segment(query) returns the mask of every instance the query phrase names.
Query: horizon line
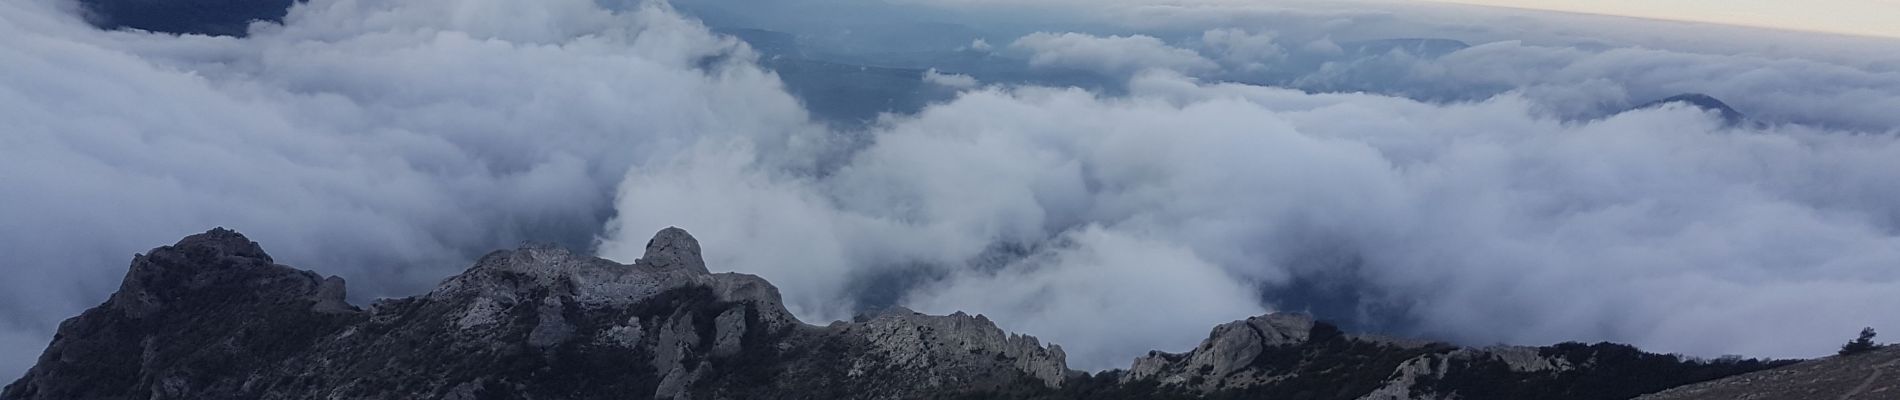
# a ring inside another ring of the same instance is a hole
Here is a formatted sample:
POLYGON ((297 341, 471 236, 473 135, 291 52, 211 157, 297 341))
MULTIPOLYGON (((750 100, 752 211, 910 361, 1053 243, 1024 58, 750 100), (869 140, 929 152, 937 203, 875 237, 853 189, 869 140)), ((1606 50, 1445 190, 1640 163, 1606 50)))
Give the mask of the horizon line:
POLYGON ((1489 3, 1478 0, 1414 0, 1422 2, 1502 9, 1602 17, 1624 18, 1651 21, 1696 24, 1702 24, 1797 33, 1843 36, 1861 38, 1891 40, 1900 40, 1900 32, 1888 33, 1810 28, 1707 19, 1681 18, 1645 15, 1636 15, 1597 11, 1550 8, 1527 5, 1513 5, 1489 3))

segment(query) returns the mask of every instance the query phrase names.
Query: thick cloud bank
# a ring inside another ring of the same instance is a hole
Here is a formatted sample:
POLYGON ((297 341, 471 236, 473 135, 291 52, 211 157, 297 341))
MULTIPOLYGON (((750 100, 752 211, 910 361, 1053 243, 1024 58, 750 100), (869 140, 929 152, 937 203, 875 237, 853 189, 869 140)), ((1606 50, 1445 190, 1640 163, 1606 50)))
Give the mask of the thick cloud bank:
POLYGON ((1370 92, 1436 102, 1479 101, 1512 91, 1539 104, 1539 110, 1572 119, 1595 118, 1686 92, 1712 95, 1747 111, 1752 118, 1771 123, 1793 123, 1837 129, 1881 132, 1900 127, 1900 114, 1885 111, 1900 107, 1900 69, 1866 69, 1806 59, 1744 54, 1712 54, 1631 47, 1585 48, 1529 44, 1513 40, 1472 45, 1448 39, 1394 39, 1338 43, 1331 39, 1286 39, 1269 32, 1252 33, 1236 28, 1217 28, 1171 43, 1149 36, 1101 36, 1079 33, 1036 33, 1022 37, 1013 47, 1030 53, 1030 66, 1062 66, 1122 76, 1149 69, 1166 69, 1205 79, 1299 88, 1319 92, 1370 92))
POLYGON ((1900 127, 1900 115, 1884 111, 1900 107, 1900 71, 1867 70, 1808 60, 1744 55, 1712 55, 1639 48, 1587 49, 1529 45, 1514 40, 1477 45, 1436 57, 1426 57, 1401 50, 1328 64, 1311 74, 1292 79, 1288 84, 1319 90, 1364 90, 1419 98, 1465 100, 1479 99, 1514 90, 1551 107, 1551 111, 1572 116, 1593 116, 1681 93, 1707 93, 1744 109, 1752 116, 1769 122, 1795 123, 1865 131, 1885 131, 1900 127))
MULTIPOLYGON (((1189 344, 1202 330, 1168 325, 1226 318, 1260 310, 1248 290, 1292 290, 1295 284, 1343 288, 1363 312, 1406 319, 1406 330, 1475 343, 1545 343, 1563 340, 1621 340, 1664 350, 1709 355, 1813 356, 1862 324, 1900 324, 1888 310, 1900 307, 1900 205, 1900 143, 1892 135, 1863 135, 1786 126, 1755 130, 1728 129, 1713 113, 1680 105, 1580 123, 1539 116, 1532 103, 1514 94, 1481 102, 1439 105, 1372 95, 1318 95, 1256 86, 1205 84, 1164 72, 1136 78, 1126 99, 1058 89, 983 90, 878 128, 876 143, 824 178, 785 177, 747 166, 755 153, 740 148, 695 152, 663 168, 636 170, 622 187, 617 235, 602 252, 627 259, 639 253, 636 238, 652 225, 695 225, 718 263, 760 272, 806 296, 847 288, 832 277, 917 265, 954 266, 909 295, 905 303, 926 311, 973 310, 1065 344, 1080 367, 1116 367, 1145 344, 1189 344)), ((843 296, 792 299, 809 315, 848 309, 843 296)))
MULTIPOLYGON (((0 1, 0 119, 10 123, 0 138, 0 251, 9 261, 0 289, 0 376, 25 369, 57 324, 110 292, 129 254, 220 224, 262 240, 281 261, 349 277, 358 297, 414 295, 482 252, 527 239, 596 246, 601 255, 631 262, 654 229, 678 224, 702 239, 710 265, 769 277, 807 321, 842 318, 868 307, 899 304, 938 314, 963 309, 1066 346, 1077 368, 1119 367, 1147 349, 1185 350, 1217 323, 1271 310, 1309 310, 1366 327, 1475 344, 1609 340, 1698 355, 1811 356, 1823 354, 1862 326, 1900 328, 1900 141, 1890 107, 1900 96, 1894 72, 1804 59, 1495 43, 1425 53, 1416 42, 1350 42, 1252 25, 1198 26, 1178 41, 1164 34, 1028 33, 997 53, 1028 53, 1026 60, 980 59, 1097 71, 1126 80, 1112 93, 1018 85, 951 70, 904 76, 965 92, 913 115, 888 115, 861 132, 820 128, 746 47, 654 3, 581 0, 312 0, 292 9, 282 25, 254 24, 247 39, 99 31, 85 26, 62 0, 0 1), (1713 93, 1764 124, 1731 124, 1692 106, 1611 112, 1681 92, 1713 93), (1371 91, 1336 95, 1223 81, 1371 91)), ((1305 14, 1330 27, 1332 13, 1305 14)))

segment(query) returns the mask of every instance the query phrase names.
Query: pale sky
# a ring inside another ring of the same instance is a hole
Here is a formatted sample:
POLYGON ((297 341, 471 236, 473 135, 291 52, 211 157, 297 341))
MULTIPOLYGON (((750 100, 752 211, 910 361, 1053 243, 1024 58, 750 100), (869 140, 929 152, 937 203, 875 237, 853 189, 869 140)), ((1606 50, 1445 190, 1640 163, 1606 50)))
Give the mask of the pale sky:
POLYGON ((1892 37, 1900 37, 1900 0, 1432 0, 1457 3, 1512 7, 1727 24, 1799 30, 1892 37))

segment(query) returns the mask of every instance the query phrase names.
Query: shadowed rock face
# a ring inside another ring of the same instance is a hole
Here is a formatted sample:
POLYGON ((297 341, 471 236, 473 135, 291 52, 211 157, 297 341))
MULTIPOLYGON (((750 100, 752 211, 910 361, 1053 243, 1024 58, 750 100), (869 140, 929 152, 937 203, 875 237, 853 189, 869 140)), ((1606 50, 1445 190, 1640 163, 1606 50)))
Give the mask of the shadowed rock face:
POLYGON ((701 251, 695 238, 684 230, 676 227, 669 227, 659 232, 647 244, 644 256, 635 263, 648 265, 658 268, 681 268, 700 273, 710 273, 701 258, 701 251))
POLYGON ((494 252, 424 296, 380 301, 365 310, 345 304, 342 281, 276 264, 257 244, 230 230, 216 229, 136 257, 120 290, 105 303, 65 323, 34 369, 0 393, 4 399, 54 399, 367 398, 371 399, 804 398, 908 399, 1002 387, 1028 381, 1055 388, 1068 373, 1060 348, 1040 346, 1034 338, 1006 334, 982 316, 885 315, 862 322, 819 327, 803 324, 786 311, 776 288, 754 275, 708 273, 695 240, 683 230, 669 228, 656 235, 643 258, 628 266, 544 245, 494 252))
POLYGON ((57 335, 34 368, 0 395, 9 399, 61 399, 184 398, 190 394, 234 391, 248 384, 243 372, 272 366, 361 319, 362 313, 343 302, 342 280, 277 265, 255 244, 234 231, 215 229, 135 257, 119 291, 101 305, 62 323, 57 335))

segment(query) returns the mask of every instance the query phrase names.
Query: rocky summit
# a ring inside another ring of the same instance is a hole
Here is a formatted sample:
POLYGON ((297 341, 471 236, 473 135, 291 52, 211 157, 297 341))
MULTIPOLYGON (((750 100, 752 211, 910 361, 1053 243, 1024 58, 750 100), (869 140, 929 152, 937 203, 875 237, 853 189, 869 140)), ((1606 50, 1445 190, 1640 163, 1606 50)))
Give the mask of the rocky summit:
POLYGON ((37 365, 0 395, 7 399, 438 399, 819 398, 909 399, 997 388, 1027 381, 1057 388, 1068 374, 1062 349, 1006 333, 982 316, 932 316, 895 312, 820 327, 801 323, 785 309, 776 287, 753 275, 708 272, 693 236, 676 228, 659 232, 641 259, 628 266, 544 245, 494 252, 424 296, 381 301, 364 309, 345 304, 342 280, 275 264, 256 243, 233 231, 218 229, 136 256, 120 290, 103 304, 65 322, 37 365))
MULTIPOLYGON (((1149 352, 1126 369, 1092 373, 1069 370, 1061 347, 1007 332, 982 315, 931 316, 900 308, 821 326, 804 324, 787 311, 776 287, 754 275, 710 272, 692 235, 672 227, 654 235, 642 257, 629 266, 545 245, 489 253, 467 270, 419 297, 382 300, 363 309, 346 302, 344 280, 277 264, 258 244, 231 230, 215 229, 135 257, 119 290, 100 305, 64 323, 34 368, 0 392, 0 399, 1091 399, 1624 399, 1689 384, 1782 366, 1788 362, 1748 360, 1701 361, 1648 353, 1617 344, 1466 348, 1431 342, 1349 334, 1304 314, 1268 314, 1217 326, 1200 345, 1184 353, 1149 352)), ((1713 393, 1690 386, 1681 393, 1713 393)), ((1895 364, 1881 361, 1875 375, 1895 364)))

